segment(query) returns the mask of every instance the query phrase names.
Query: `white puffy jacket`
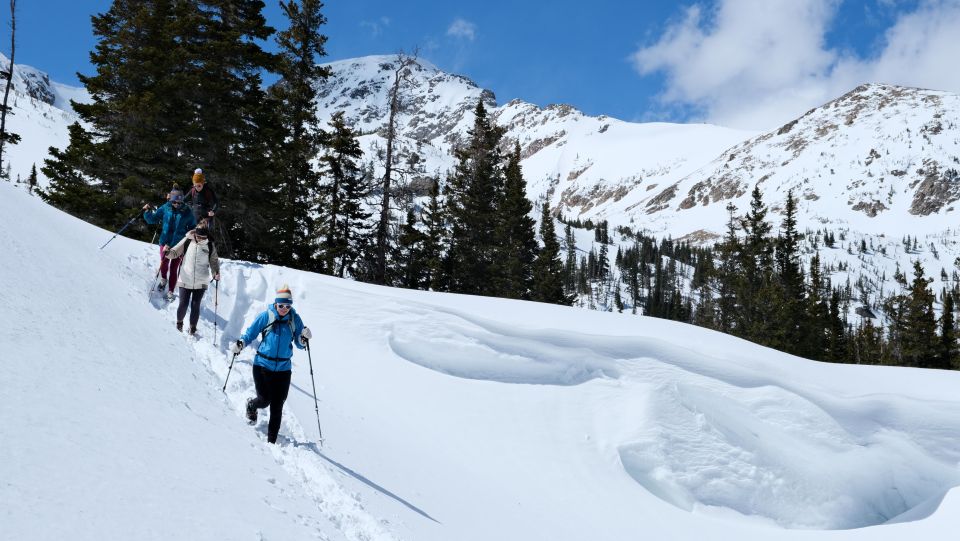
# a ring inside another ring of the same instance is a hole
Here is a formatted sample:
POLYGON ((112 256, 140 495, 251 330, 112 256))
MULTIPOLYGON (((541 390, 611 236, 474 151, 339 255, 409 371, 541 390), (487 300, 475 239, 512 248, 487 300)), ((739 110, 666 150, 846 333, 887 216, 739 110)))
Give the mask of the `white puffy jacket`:
POLYGON ((207 239, 197 242, 194 236, 194 231, 190 231, 177 245, 167 251, 166 255, 167 259, 175 259, 183 255, 183 261, 180 266, 178 280, 176 286, 188 289, 206 289, 212 277, 219 274, 219 261, 215 246, 207 239))

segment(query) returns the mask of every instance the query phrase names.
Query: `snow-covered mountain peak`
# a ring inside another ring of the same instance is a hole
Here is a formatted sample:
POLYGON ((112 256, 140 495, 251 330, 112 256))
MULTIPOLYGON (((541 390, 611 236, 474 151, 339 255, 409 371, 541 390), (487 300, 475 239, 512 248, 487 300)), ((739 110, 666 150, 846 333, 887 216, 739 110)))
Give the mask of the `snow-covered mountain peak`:
MULTIPOLYGON (((452 149, 463 142, 474 120, 473 113, 478 101, 482 99, 495 123, 505 128, 504 148, 520 145, 530 198, 549 202, 554 211, 582 218, 606 219, 623 224, 624 209, 636 203, 641 194, 693 171, 730 146, 754 134, 714 126, 655 123, 645 124, 630 123, 604 116, 590 117, 569 104, 553 104, 541 107, 516 98, 499 107, 493 92, 482 88, 466 77, 443 72, 433 65, 418 59, 412 64, 401 89, 398 129, 401 142, 418 155, 419 172, 409 178, 443 175, 453 167, 452 149)), ((366 135, 363 142, 368 157, 375 157, 383 146, 384 129, 389 115, 389 96, 399 65, 395 55, 365 57, 329 63, 333 75, 319 87, 319 115, 325 119, 342 110, 349 121, 366 135)))
MULTIPOLYGON (((415 59, 404 70, 400 96, 399 127, 404 136, 422 142, 433 142, 444 137, 459 126, 467 114, 472 118, 472 112, 479 99, 483 99, 488 108, 496 108, 496 99, 492 91, 481 89, 469 78, 444 72, 425 60, 415 59)), ((376 55, 329 63, 333 75, 319 87, 320 116, 325 117, 342 110, 355 128, 368 132, 382 129, 389 115, 390 93, 400 68, 400 60, 397 55, 376 55)))
MULTIPOLYGON (((66 85, 52 81, 47 73, 30 66, 14 63, 13 92, 68 112, 73 112, 70 103, 71 99, 82 102, 89 101, 88 95, 83 88, 66 85)), ((9 65, 9 58, 0 53, 0 66, 5 72, 9 65)))
POLYGON ((812 227, 830 224, 876 234, 887 231, 910 216, 921 231, 942 231, 954 221, 954 204, 960 196, 957 173, 960 150, 960 128, 955 121, 960 113, 960 96, 950 93, 883 84, 865 84, 838 98, 812 110, 777 129, 745 141, 724 152, 710 164, 666 188, 659 196, 669 204, 646 206, 651 215, 665 209, 691 215, 693 221, 708 222, 714 229, 723 227, 718 210, 731 201, 743 211, 753 186, 759 185, 769 205, 779 207, 790 189, 801 199, 800 211, 801 225, 812 227))
MULTIPOLYGON (((62 84, 51 80, 48 74, 33 67, 14 62, 13 83, 8 100, 11 111, 6 120, 7 130, 21 136, 20 143, 8 147, 4 157, 10 160, 5 163, 10 180, 26 181, 33 167, 37 167, 40 186, 46 186, 46 178, 40 170, 51 146, 64 148, 68 140, 68 126, 79 120, 72 107, 71 101, 87 102, 91 99, 85 89, 62 84)), ((0 53, 0 69, 7 71, 9 64, 9 58, 0 53)))

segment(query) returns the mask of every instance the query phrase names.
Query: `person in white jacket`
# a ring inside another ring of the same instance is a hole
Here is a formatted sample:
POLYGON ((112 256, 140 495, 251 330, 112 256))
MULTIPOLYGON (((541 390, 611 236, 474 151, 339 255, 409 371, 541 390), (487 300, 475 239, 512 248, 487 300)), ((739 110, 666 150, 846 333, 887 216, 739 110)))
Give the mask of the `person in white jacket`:
POLYGON ((200 306, 205 291, 212 277, 215 281, 220 279, 219 261, 215 245, 210 239, 206 220, 202 220, 197 228, 186 233, 185 237, 175 246, 167 251, 166 257, 172 259, 183 256, 177 283, 180 291, 176 325, 178 330, 183 331, 183 322, 188 306, 190 307, 190 322, 189 333, 194 336, 199 318, 200 306))

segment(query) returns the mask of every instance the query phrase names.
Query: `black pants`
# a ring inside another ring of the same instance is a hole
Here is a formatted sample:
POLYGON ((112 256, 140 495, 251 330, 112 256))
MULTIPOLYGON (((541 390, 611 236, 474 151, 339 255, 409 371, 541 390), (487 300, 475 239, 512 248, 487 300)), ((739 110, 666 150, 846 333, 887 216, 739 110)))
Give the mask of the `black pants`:
POLYGON ((251 403, 258 409, 270 407, 270 415, 268 427, 268 442, 275 443, 280 429, 283 404, 287 397, 291 381, 291 371, 271 371, 259 365, 253 365, 253 374, 257 396, 251 403))
POLYGON ((189 303, 190 309, 190 328, 196 328, 200 314, 200 306, 205 289, 189 289, 181 287, 179 303, 177 311, 177 321, 183 321, 189 303))

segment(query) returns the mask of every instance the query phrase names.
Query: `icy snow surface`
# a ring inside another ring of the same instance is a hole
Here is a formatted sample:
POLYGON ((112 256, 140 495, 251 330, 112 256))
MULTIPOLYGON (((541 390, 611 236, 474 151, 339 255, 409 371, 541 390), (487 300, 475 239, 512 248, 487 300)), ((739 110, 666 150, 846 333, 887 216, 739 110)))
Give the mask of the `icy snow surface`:
POLYGON ((822 364, 803 360, 713 332, 668 321, 504 300, 383 288, 270 266, 227 260, 218 293, 205 295, 199 340, 180 335, 173 326, 175 306, 147 296, 157 261, 156 248, 120 237, 99 251, 110 235, 0 183, 0 303, 5 307, 0 318, 0 539, 413 539, 417 540, 584 539, 952 539, 960 524, 960 397, 960 374, 915 369, 822 364), (279 445, 265 444, 265 411, 255 429, 243 422, 243 403, 252 392, 250 347, 236 361, 225 394, 220 391, 230 361, 226 346, 272 298, 275 287, 286 281, 294 290, 295 306, 315 335, 312 358, 325 443, 319 447, 308 358, 298 349, 279 445))

